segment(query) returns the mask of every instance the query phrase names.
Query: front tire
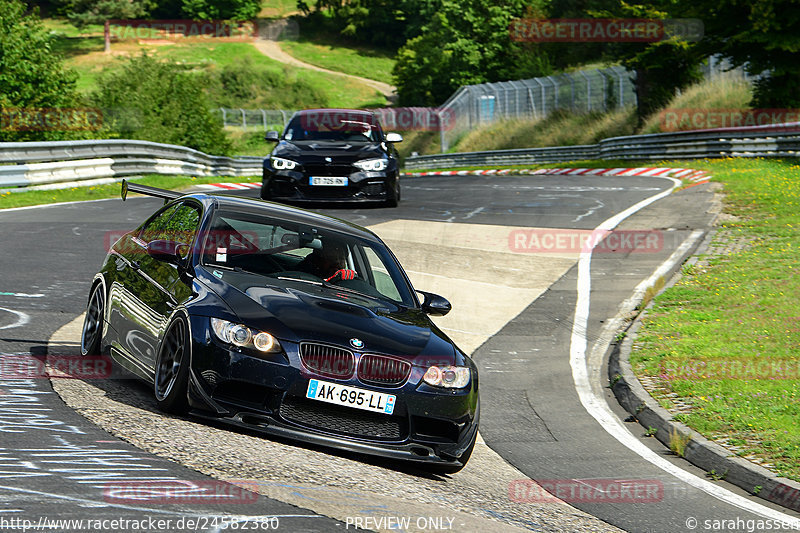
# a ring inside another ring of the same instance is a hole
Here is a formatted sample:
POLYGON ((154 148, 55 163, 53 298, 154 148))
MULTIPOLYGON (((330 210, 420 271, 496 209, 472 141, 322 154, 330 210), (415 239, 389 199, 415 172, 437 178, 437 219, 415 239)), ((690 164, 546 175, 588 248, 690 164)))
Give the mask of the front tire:
POLYGON ((82 331, 81 344, 81 354, 84 356, 90 356, 101 355, 101 348, 104 322, 105 302, 105 296, 102 283, 97 283, 91 292, 82 331))
POLYGON ((157 360, 154 381, 154 392, 159 409, 166 412, 176 414, 183 414, 187 412, 189 407, 187 394, 190 359, 190 342, 188 326, 186 321, 179 317, 174 320, 168 328, 161 346, 157 360))
POLYGON ((396 179, 395 182, 393 194, 386 200, 386 207, 397 207, 400 201, 401 194, 400 189, 399 179, 396 179))

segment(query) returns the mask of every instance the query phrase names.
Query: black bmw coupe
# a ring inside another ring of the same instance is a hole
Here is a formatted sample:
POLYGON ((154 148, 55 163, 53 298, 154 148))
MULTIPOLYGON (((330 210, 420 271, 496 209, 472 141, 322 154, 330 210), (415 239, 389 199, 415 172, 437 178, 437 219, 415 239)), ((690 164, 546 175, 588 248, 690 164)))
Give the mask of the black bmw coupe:
POLYGON ((158 406, 167 412, 192 414, 311 443, 421 463, 431 470, 447 473, 459 471, 470 457, 477 435, 479 415, 478 375, 475 365, 427 316, 448 313, 451 305, 441 296, 415 290, 391 251, 369 230, 340 220, 288 206, 234 196, 178 193, 123 182, 123 200, 128 190, 166 199, 166 204, 135 230, 124 235, 114 244, 92 284, 80 347, 84 355, 109 354, 117 363, 152 385, 158 406))
POLYGON ((266 139, 278 143, 268 158, 264 159, 261 195, 263 199, 285 202, 359 202, 380 203, 392 207, 397 206, 401 196, 398 175, 398 159, 394 144, 403 141, 398 133, 384 133, 375 114, 368 111, 345 109, 310 109, 296 112, 289 121, 282 135, 274 131, 268 132, 266 139))

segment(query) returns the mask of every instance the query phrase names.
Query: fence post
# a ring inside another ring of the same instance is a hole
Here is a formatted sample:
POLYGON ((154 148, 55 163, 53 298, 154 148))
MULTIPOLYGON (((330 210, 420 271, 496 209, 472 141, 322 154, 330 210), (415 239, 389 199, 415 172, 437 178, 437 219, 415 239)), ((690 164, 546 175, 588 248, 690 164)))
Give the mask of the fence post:
POLYGON ((263 121, 264 130, 266 133, 267 129, 267 119, 266 112, 264 109, 260 109, 262 115, 263 121))
POLYGON ((545 118, 547 116, 546 97, 546 92, 545 87, 542 83, 539 78, 533 78, 536 83, 540 85, 542 99, 541 108, 542 118, 545 118))
POLYGON ((246 131, 247 126, 246 121, 245 110, 241 108, 239 108, 239 110, 241 114, 242 122, 242 126, 245 131, 246 131))
POLYGON ((570 74, 566 74, 568 77, 570 81, 570 93, 571 101, 570 108, 573 112, 575 109, 575 81, 572 75, 570 74))
POLYGON ((554 97, 554 110, 555 110, 559 109, 559 105, 558 90, 559 85, 555 82, 552 76, 547 76, 546 79, 553 85, 554 97))
POLYGON ((221 108, 223 107, 219 108, 222 113, 223 126, 225 126, 227 125, 226 118, 226 112, 225 108, 221 108))

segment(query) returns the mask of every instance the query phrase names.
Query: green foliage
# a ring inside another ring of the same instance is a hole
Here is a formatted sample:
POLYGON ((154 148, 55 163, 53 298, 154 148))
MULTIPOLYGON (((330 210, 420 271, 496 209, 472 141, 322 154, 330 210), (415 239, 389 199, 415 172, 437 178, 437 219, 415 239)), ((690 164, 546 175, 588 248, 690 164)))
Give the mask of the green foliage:
POLYGON ((225 154, 230 151, 230 142, 225 135, 220 121, 211 114, 209 100, 196 75, 188 72, 180 65, 170 62, 160 62, 144 54, 138 57, 130 58, 121 68, 104 71, 99 80, 99 89, 91 96, 94 103, 107 112, 102 132, 106 137, 122 137, 182 145, 216 155, 225 154))
POLYGON ((734 65, 744 66, 750 74, 770 73, 768 78, 756 83, 752 105, 765 108, 784 107, 795 108, 800 107, 800 93, 797 89, 800 78, 800 62, 796 59, 800 48, 800 37, 797 32, 800 25, 800 12, 796 0, 761 0, 754 2, 741 2, 737 0, 682 0, 682 8, 695 17, 702 19, 705 25, 705 37, 700 44, 703 51, 708 54, 719 53, 731 60, 734 65))
POLYGON ((145 16, 148 12, 155 4, 150 0, 70 0, 67 16, 70 22, 80 30, 91 24, 101 24, 110 19, 133 19, 145 16))
POLYGON ((246 56, 234 60, 220 68, 208 70, 204 75, 205 79, 204 83, 213 107, 237 107, 276 109, 297 109, 322 105, 328 100, 327 96, 322 90, 308 82, 289 76, 285 70, 268 68, 255 62, 252 58, 246 56))
MULTIPOLYGON (((59 57, 53 53, 51 37, 42 24, 37 13, 25 15, 25 5, 17 0, 0 0, 0 110, 24 108, 29 110, 47 108, 62 108, 75 106, 79 103, 75 90, 76 74, 64 68, 59 57)), ((85 136, 83 132, 53 131, 44 126, 27 131, 11 131, 4 123, 0 127, 0 141, 60 140, 85 136)))
POLYGON ((198 20, 234 20, 241 21, 253 19, 257 16, 261 8, 261 4, 260 0, 183 0, 182 9, 184 16, 198 20))
POLYGON ((508 26, 512 18, 522 16, 525 7, 522 1, 444 0, 421 29, 420 34, 408 41, 398 52, 394 73, 400 105, 439 105, 461 85, 537 76, 550 73, 548 58, 532 45, 524 45, 510 41, 508 26))

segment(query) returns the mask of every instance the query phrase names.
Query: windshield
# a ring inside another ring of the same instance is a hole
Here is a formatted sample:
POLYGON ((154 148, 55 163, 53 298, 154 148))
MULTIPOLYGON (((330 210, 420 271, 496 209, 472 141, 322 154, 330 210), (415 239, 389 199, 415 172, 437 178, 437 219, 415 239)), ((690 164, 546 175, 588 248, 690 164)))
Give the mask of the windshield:
POLYGON ((291 141, 325 141, 348 142, 382 142, 382 133, 377 120, 373 115, 360 113, 341 111, 324 111, 316 112, 312 111, 295 117, 291 120, 284 133, 283 139, 291 141))
POLYGON ((270 278, 272 283, 287 283, 296 282, 320 284, 334 288, 340 287, 370 297, 408 306, 415 305, 410 290, 396 262, 383 247, 355 237, 305 224, 271 219, 257 213, 235 212, 220 210, 215 213, 211 228, 204 238, 202 263, 207 266, 239 269, 270 278))

